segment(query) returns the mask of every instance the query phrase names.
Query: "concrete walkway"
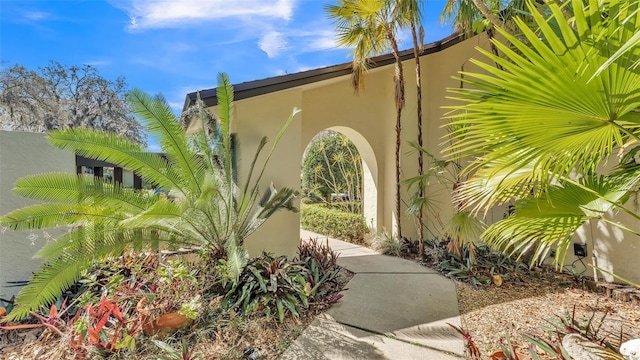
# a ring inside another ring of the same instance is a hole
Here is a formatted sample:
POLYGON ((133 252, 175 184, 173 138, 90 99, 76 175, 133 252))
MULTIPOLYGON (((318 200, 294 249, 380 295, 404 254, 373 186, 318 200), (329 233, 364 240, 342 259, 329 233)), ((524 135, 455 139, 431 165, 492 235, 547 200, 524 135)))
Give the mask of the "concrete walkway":
MULTIPOLYGON (((338 264, 356 274, 347 285, 342 299, 318 319, 314 320, 292 344, 279 359, 284 360, 315 360, 398 359, 443 360, 463 358, 464 348, 463 340, 446 322, 460 326, 460 320, 455 286, 452 281, 427 268, 408 260, 379 254, 368 248, 329 238, 329 246, 340 254, 338 264)), ((326 236, 301 230, 302 239, 315 238, 325 241, 326 236)))

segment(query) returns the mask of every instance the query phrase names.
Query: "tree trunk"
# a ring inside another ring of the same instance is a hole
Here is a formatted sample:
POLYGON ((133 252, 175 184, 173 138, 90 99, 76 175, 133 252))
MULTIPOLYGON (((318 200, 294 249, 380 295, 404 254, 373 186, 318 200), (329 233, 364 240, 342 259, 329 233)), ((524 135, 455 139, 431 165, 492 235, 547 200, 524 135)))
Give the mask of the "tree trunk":
POLYGON ((392 47, 395 60, 395 73, 394 77, 395 85, 396 124, 395 128, 396 132, 395 163, 395 185, 396 191, 395 195, 396 215, 396 239, 400 240, 402 236, 401 218, 402 214, 401 209, 401 186, 400 181, 401 161, 400 157, 401 139, 401 118, 402 112, 405 102, 403 68, 396 40, 391 30, 387 28, 387 35, 392 47))
MULTIPOLYGON (((417 106, 417 129, 418 145, 421 149, 423 146, 422 122, 421 85, 420 52, 421 43, 419 45, 415 23, 411 22, 411 31, 413 40, 415 64, 416 82, 417 106)), ((420 258, 424 259, 425 255, 424 242, 424 230, 423 207, 421 203, 418 210, 418 232, 419 250, 420 258)), ((418 176, 422 178, 424 171, 423 165, 424 159, 422 151, 418 151, 418 176)), ((424 197, 424 184, 421 180, 418 184, 418 195, 420 198, 424 197)))
MULTIPOLYGON (((490 48, 493 54, 498 57, 500 56, 499 51, 493 40, 495 37, 495 31, 493 26, 489 26, 489 27, 486 31, 488 39, 490 44, 490 48)), ((502 66, 497 62, 495 62, 497 68, 501 70, 504 70, 502 66)))
POLYGON ((502 21, 495 15, 491 12, 483 1, 484 0, 472 0, 473 3, 486 19, 489 20, 492 25, 496 27, 500 27, 502 25, 502 21))

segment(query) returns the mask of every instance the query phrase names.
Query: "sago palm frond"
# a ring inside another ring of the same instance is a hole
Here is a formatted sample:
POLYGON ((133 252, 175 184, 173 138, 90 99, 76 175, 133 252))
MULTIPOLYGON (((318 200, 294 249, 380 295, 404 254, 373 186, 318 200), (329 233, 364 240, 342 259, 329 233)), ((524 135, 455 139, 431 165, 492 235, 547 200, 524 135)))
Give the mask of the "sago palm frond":
POLYGON ((199 102, 195 113, 203 124, 203 131, 192 139, 186 137, 180 124, 163 97, 152 97, 136 89, 127 96, 132 108, 150 132, 158 137, 166 158, 158 154, 144 152, 139 145, 109 133, 78 129, 53 132, 48 137, 54 146, 91 158, 111 163, 134 172, 152 185, 162 187, 168 194, 167 198, 142 191, 136 191, 95 179, 69 174, 50 174, 31 176, 16 182, 16 192, 29 198, 49 202, 16 210, 0 218, 0 224, 14 230, 29 230, 68 225, 72 230, 57 241, 47 244, 36 256, 45 259, 45 264, 34 276, 18 297, 18 309, 12 319, 22 318, 31 311, 49 303, 94 263, 130 250, 158 249, 162 246, 198 246, 204 251, 211 251, 218 256, 227 250, 227 263, 235 274, 246 264, 247 253, 243 245, 244 239, 279 209, 293 210, 291 202, 296 193, 287 187, 276 191, 272 185, 262 196, 259 187, 275 148, 297 112, 293 112, 276 136, 275 142, 260 165, 256 165, 267 139, 260 143, 245 184, 239 184, 237 159, 238 147, 232 129, 233 88, 226 76, 221 74, 218 88, 220 116, 216 121, 199 102))
POLYGON ((139 89, 135 89, 126 95, 133 112, 143 121, 147 130, 152 134, 158 137, 162 151, 166 155, 175 171, 183 181, 184 185, 178 187, 179 190, 192 189, 197 193, 203 175, 204 167, 202 158, 190 151, 185 133, 180 124, 177 120, 165 98, 158 94, 153 98, 139 89))
POLYGON ((127 249, 141 248, 147 244, 151 233, 140 229, 136 231, 111 233, 103 231, 103 227, 88 227, 76 229, 62 239, 68 242, 65 246, 57 248, 54 253, 52 246, 45 251, 40 251, 40 255, 46 254, 47 261, 32 277, 29 282, 20 292, 16 298, 17 305, 7 318, 11 320, 21 319, 33 311, 37 310, 40 306, 54 302, 60 294, 61 289, 65 289, 72 285, 78 280, 82 273, 92 265, 111 257, 120 255, 127 249))
POLYGON ((137 174, 146 181, 166 189, 181 189, 183 185, 180 177, 167 160, 157 154, 144 151, 139 144, 118 136, 113 133, 102 132, 85 129, 68 129, 70 130, 57 131, 49 133, 47 138, 52 145, 61 149, 71 151, 88 158, 104 161, 129 170, 137 174))
POLYGON ((10 229, 19 231, 50 228, 67 225, 81 224, 94 221, 117 220, 121 220, 120 216, 113 213, 106 213, 101 209, 79 203, 72 204, 68 203, 45 203, 30 206, 15 210, 1 217, 0 218, 0 223, 4 226, 10 229))
POLYGON ((14 189, 15 194, 34 200, 54 202, 75 202, 96 203, 104 208, 133 213, 143 210, 156 200, 154 196, 141 193, 136 193, 131 189, 125 189, 120 185, 115 185, 102 179, 91 176, 79 175, 67 173, 50 173, 27 176, 16 181, 14 189))

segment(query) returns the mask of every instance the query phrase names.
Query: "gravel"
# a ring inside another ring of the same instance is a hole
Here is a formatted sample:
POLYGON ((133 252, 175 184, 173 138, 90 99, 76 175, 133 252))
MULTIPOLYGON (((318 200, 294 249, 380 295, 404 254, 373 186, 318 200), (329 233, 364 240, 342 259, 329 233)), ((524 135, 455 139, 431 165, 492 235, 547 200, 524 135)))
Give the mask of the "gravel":
POLYGON ((627 334, 625 338, 640 338, 640 310, 637 305, 608 298, 605 294, 596 292, 573 285, 567 285, 567 281, 560 276, 549 279, 532 281, 521 284, 510 284, 506 282, 501 286, 493 286, 487 289, 475 289, 468 284, 458 283, 457 288, 462 325, 471 335, 482 355, 482 359, 488 358, 491 354, 507 344, 507 337, 522 353, 528 353, 529 343, 522 338, 521 334, 538 335, 555 342, 554 338, 542 330, 540 326, 549 325, 545 320, 562 317, 575 311, 574 319, 582 321, 593 316, 594 324, 599 324, 604 315, 603 325, 599 333, 613 343, 619 346, 621 330, 627 334))

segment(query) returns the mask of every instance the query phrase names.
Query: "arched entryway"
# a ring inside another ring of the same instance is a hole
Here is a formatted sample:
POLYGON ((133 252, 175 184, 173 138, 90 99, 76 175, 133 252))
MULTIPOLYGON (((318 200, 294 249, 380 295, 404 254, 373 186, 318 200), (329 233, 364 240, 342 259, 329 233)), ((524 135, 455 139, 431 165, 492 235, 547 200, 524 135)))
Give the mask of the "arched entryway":
MULTIPOLYGON (((343 126, 334 126, 317 133, 318 134, 326 130, 331 130, 344 135, 354 145, 360 155, 362 172, 361 177, 361 189, 359 199, 362 204, 362 213, 366 223, 373 233, 377 233, 380 222, 380 216, 378 212, 378 166, 374 152, 368 141, 358 132, 351 128, 343 126)), ((312 138, 307 143, 305 148, 308 149, 314 139, 312 138)), ((306 149, 302 154, 301 163, 302 164, 306 153, 306 149)))

